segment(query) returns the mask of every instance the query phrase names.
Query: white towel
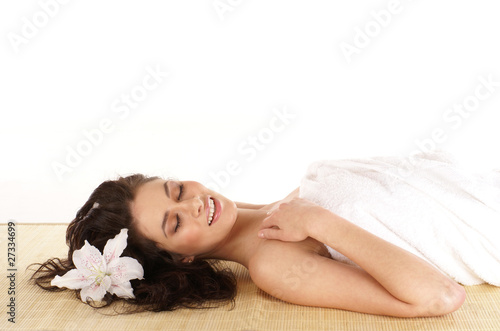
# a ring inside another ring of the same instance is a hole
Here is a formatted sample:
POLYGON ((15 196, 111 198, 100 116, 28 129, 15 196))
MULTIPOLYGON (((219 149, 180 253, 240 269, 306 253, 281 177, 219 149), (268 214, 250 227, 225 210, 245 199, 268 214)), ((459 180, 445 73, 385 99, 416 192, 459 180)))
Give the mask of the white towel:
MULTIPOLYGON (((316 162, 311 165, 301 182, 300 197, 313 201, 378 236, 426 260, 458 282, 467 285, 485 283, 500 286, 500 172, 492 171, 475 174, 460 168, 450 155, 444 152, 436 152, 427 154, 420 154, 410 159, 398 157, 380 157, 361 159, 316 162)), ((330 253, 334 259, 349 263, 354 263, 346 257, 327 246, 330 253)))

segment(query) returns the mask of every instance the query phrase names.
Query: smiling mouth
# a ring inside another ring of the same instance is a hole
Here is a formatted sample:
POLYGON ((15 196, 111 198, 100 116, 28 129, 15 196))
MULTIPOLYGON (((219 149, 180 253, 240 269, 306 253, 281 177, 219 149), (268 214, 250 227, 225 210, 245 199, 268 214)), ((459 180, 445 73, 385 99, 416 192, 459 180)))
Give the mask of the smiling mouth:
POLYGON ((215 212, 215 204, 212 198, 209 198, 209 208, 208 225, 210 226, 212 224, 214 212, 215 212))

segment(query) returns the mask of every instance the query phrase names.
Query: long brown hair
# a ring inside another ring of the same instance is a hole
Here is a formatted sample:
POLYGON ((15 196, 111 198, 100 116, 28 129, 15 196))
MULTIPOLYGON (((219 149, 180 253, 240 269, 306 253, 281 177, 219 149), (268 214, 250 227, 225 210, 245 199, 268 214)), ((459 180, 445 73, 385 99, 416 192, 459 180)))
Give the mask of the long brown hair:
MULTIPOLYGON (((115 302, 125 300, 134 305, 127 305, 127 312, 172 310, 183 307, 190 308, 200 308, 215 307, 230 301, 233 305, 236 292, 236 279, 230 269, 221 267, 221 262, 213 260, 202 260, 196 259, 191 263, 184 263, 168 252, 158 248, 155 243, 141 236, 135 228, 135 223, 130 210, 130 205, 138 189, 142 184, 158 178, 136 174, 104 182, 97 187, 69 225, 66 232, 66 241, 69 247, 67 259, 53 258, 43 263, 31 265, 36 267, 31 279, 41 288, 51 291, 65 290, 49 284, 56 275, 61 276, 75 267, 72 261, 73 252, 83 247, 86 240, 102 252, 107 241, 117 235, 123 227, 128 229, 127 246, 122 255, 134 258, 142 265, 144 272, 144 280, 131 280, 135 299, 123 299, 107 293, 101 304, 97 305, 89 300, 88 305, 98 308, 108 306, 115 302), (95 202, 99 204, 98 208, 92 208, 95 202)), ((79 290, 75 290, 76 296, 80 299, 79 290)))

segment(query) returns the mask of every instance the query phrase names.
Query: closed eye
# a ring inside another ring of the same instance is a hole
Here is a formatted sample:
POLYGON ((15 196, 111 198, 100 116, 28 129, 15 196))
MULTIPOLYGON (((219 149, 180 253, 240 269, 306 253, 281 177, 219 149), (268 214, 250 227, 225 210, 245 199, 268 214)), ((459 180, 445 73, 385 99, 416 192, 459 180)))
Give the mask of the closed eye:
MULTIPOLYGON (((179 201, 180 201, 184 192, 184 184, 180 183, 179 186, 178 202, 179 201)), ((181 221, 179 214, 177 214, 176 217, 176 225, 174 229, 174 232, 177 232, 178 228, 180 227, 182 222, 181 221)))
POLYGON ((181 183, 179 186, 179 191, 178 200, 180 200, 183 194, 184 188, 184 184, 181 183))
POLYGON ((178 229, 181 225, 181 221, 178 213, 176 217, 177 222, 175 227, 174 232, 177 232, 178 229))

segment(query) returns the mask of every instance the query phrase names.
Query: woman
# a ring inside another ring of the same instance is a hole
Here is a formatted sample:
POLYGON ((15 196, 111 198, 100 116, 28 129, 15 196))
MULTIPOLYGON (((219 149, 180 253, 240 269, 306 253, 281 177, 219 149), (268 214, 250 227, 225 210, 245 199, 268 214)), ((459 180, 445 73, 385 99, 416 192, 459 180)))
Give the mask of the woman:
MULTIPOLYGON (((443 315, 457 310, 465 300, 465 292, 463 288, 423 259, 376 236, 320 205, 299 197, 299 187, 285 198, 267 205, 256 205, 234 202, 196 182, 171 180, 134 175, 102 183, 79 211, 67 229, 68 258, 64 260, 52 259, 41 265, 33 277, 41 287, 52 290, 59 290, 50 284, 56 275, 63 275, 75 267, 72 258, 75 251, 83 247, 86 240, 102 252, 107 241, 117 235, 123 227, 128 229, 129 237, 123 255, 136 259, 144 269, 144 279, 135 279, 131 281, 135 298, 128 301, 148 310, 170 310, 180 307, 206 307, 205 302, 216 303, 235 299, 235 280, 230 271, 220 268, 216 261, 221 260, 235 261, 248 268, 251 278, 260 289, 284 301, 301 305, 336 308, 373 314, 407 317, 443 315), (352 265, 333 260, 326 245, 347 257, 357 265, 352 265)), ((108 304, 121 299, 107 293, 104 299, 108 304)))
POLYGON ((368 313, 398 316, 431 316, 445 314, 458 309, 465 299, 465 292, 462 288, 425 262, 401 249, 388 243, 321 207, 298 197, 298 188, 283 200, 271 204, 258 206, 235 203, 195 182, 180 182, 156 180, 146 184, 139 189, 130 210, 137 220, 137 230, 167 251, 176 252, 183 261, 188 263, 199 258, 212 258, 237 262, 248 268, 251 278, 259 288, 285 301, 303 305, 338 308, 368 313), (357 262, 364 270, 331 260, 323 243, 335 248, 357 262), (310 266, 311 271, 297 269, 297 277, 291 279, 284 277, 284 272, 299 264, 310 266), (211 201, 215 201, 215 209, 212 220, 210 209, 211 201), (163 214, 169 212, 167 222, 163 228, 163 214))

